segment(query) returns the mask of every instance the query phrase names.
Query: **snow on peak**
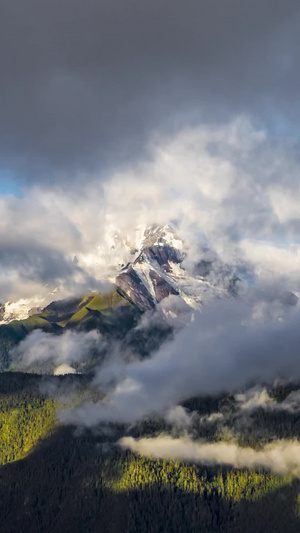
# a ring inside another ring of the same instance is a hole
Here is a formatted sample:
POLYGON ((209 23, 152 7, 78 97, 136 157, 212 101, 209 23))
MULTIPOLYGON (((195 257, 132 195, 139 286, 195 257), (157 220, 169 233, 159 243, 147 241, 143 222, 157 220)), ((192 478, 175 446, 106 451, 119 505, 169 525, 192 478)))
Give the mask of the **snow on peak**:
POLYGON ((170 226, 161 227, 154 224, 145 230, 142 245, 131 260, 116 278, 116 282, 125 293, 143 310, 148 310, 154 307, 165 298, 171 295, 179 295, 192 309, 200 308, 202 304, 215 298, 228 297, 233 293, 237 279, 233 271, 203 250, 200 261, 196 265, 187 260, 183 241, 177 237, 174 229, 170 226))
POLYGON ((162 227, 156 224, 147 227, 144 232, 144 237, 141 248, 152 246, 162 246, 167 245, 179 250, 183 250, 183 242, 176 234, 176 230, 169 224, 162 227))
POLYGON ((29 299, 20 299, 15 302, 7 302, 1 305, 0 325, 8 323, 13 320, 22 320, 28 318, 30 310, 39 306, 41 302, 39 298, 33 298, 29 299))

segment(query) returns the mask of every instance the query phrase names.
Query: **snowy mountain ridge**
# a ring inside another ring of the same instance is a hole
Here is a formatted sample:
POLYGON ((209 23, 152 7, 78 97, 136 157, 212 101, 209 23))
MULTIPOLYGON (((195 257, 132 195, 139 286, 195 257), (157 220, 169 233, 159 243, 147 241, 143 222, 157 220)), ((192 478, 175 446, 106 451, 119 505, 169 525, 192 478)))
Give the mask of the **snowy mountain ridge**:
MULTIPOLYGON (((115 283, 138 308, 143 311, 153 309, 165 298, 172 295, 182 299, 190 308, 199 309, 203 304, 216 298, 222 298, 230 296, 235 291, 237 279, 233 270, 220 262, 210 251, 202 249, 200 262, 190 265, 184 241, 178 237, 175 229, 169 225, 163 226, 153 225, 145 228, 137 228, 136 233, 136 240, 132 242, 119 234, 115 234, 104 255, 99 251, 99 266, 97 266, 97 255, 91 254, 86 260, 86 267, 95 258, 93 268, 99 278, 105 278, 115 283), (103 269, 103 256, 107 262, 103 269)), ((35 313, 39 312, 52 301, 65 296, 58 287, 53 290, 44 287, 44 294, 27 298, 20 299, 14 302, 5 302, 0 305, 0 324, 6 324, 13 320, 22 320, 35 313)))
POLYGON ((145 238, 140 249, 135 255, 133 260, 116 276, 115 283, 143 310, 148 310, 155 307, 160 301, 170 295, 176 295, 180 297, 192 308, 200 308, 202 304, 216 298, 227 297, 234 293, 238 279, 233 270, 222 264, 207 250, 203 250, 203 256, 199 263, 189 265, 186 260, 187 256, 183 241, 178 238, 174 230, 169 226, 163 227, 155 226, 145 230, 145 238))

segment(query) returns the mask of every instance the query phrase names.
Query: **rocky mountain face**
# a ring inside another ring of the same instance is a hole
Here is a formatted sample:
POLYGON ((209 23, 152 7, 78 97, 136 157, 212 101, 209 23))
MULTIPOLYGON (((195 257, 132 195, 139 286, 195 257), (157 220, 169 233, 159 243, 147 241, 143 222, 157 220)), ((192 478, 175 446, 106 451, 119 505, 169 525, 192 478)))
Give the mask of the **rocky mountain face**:
POLYGON ((183 242, 177 238, 175 232, 168 226, 163 228, 154 226, 145 231, 145 237, 140 247, 136 252, 134 260, 126 265, 116 278, 116 284, 143 312, 155 308, 157 304, 170 295, 175 295, 183 299, 190 307, 197 308, 213 298, 223 297, 234 294, 237 289, 238 278, 230 268, 217 261, 207 250, 203 250, 203 258, 192 266, 187 264, 183 242))
POLYGON ((171 264, 180 264, 180 259, 175 249, 167 245, 160 246, 154 245, 144 249, 133 263, 128 265, 116 278, 116 283, 123 291, 140 309, 144 311, 152 309, 163 299, 172 294, 179 295, 176 285, 168 275, 171 270, 171 264))

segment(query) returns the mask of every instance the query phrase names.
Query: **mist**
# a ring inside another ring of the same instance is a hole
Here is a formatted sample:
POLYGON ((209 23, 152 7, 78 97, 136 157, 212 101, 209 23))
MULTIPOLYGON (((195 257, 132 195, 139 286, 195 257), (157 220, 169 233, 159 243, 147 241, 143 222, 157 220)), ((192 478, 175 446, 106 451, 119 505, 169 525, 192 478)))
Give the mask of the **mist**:
POLYGON ((56 335, 37 329, 32 332, 13 349, 11 353, 14 362, 25 368, 33 364, 42 365, 45 363, 50 363, 64 370, 70 365, 75 363, 86 362, 92 352, 99 352, 107 345, 99 333, 95 330, 87 332, 66 331, 60 335, 56 335))
MULTIPOLYGON (((190 397, 212 395, 240 390, 252 384, 265 383, 272 384, 276 378, 299 380, 299 311, 295 309, 282 320, 272 320, 258 321, 253 317, 251 307, 241 301, 223 301, 204 308, 202 312, 196 315, 192 323, 178 332, 173 340, 166 343, 149 359, 131 362, 123 367, 121 376, 113 388, 108 393, 102 405, 85 404, 76 410, 61 413, 61 420, 65 423, 72 423, 89 427, 108 420, 129 423, 154 414, 163 414, 172 407, 190 397)), ((98 374, 101 378, 101 367, 98 374)))
POLYGON ((236 394, 235 399, 237 403, 237 407, 241 410, 241 414, 250 413, 256 409, 261 409, 273 411, 285 411, 288 413, 297 413, 300 409, 300 390, 295 390, 289 393, 285 399, 280 402, 276 401, 269 393, 266 388, 256 386, 244 392, 236 394))
POLYGON ((189 438, 173 439, 172 437, 163 435, 156 438, 149 438, 135 439, 131 437, 124 437, 117 443, 123 448, 147 457, 171 460, 193 462, 208 465, 227 465, 236 468, 247 468, 251 469, 262 468, 268 469, 275 473, 280 474, 285 476, 290 475, 300 478, 300 443, 295 440, 282 440, 276 441, 263 447, 259 450, 255 450, 251 448, 241 447, 234 443, 226 443, 222 442, 214 443, 210 443, 198 441, 193 441, 189 438))

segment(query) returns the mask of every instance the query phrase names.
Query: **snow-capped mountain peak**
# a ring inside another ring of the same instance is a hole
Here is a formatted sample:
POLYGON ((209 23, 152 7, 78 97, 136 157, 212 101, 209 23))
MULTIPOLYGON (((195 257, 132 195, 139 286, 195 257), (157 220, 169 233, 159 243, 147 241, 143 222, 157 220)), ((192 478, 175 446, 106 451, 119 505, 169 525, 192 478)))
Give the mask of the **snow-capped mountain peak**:
MULTIPOLYGON (((202 304, 215 298, 228 297, 235 288, 237 278, 232 270, 222 263, 210 251, 202 249, 199 253, 199 261, 191 261, 187 254, 187 250, 184 242, 177 234, 175 228, 170 225, 161 226, 154 224, 145 228, 137 228, 134 235, 130 238, 115 232, 105 250, 99 250, 99 263, 97 263, 97 254, 90 254, 84 262, 82 257, 76 259, 80 265, 90 271, 102 281, 106 279, 113 281, 132 302, 142 311, 153 309, 163 300, 171 295, 176 296, 185 302, 191 308, 200 308, 202 304)), ((32 314, 37 313, 52 301, 57 299, 60 292, 59 288, 44 287, 43 295, 6 303, 0 305, 0 324, 8 323, 14 319, 21 320, 26 318, 32 314)))
POLYGON ((140 248, 135 254, 133 260, 128 263, 116 277, 116 283, 122 290, 137 306, 143 310, 153 309, 156 305, 169 295, 179 295, 190 307, 199 308, 204 302, 215 298, 228 296, 234 288, 237 278, 229 268, 215 260, 219 276, 216 284, 216 274, 212 275, 215 266, 213 259, 206 261, 207 253, 203 250, 203 258, 196 264, 187 267, 183 241, 178 238, 173 228, 169 226, 161 227, 156 225, 146 229, 144 235, 144 239, 140 248))

